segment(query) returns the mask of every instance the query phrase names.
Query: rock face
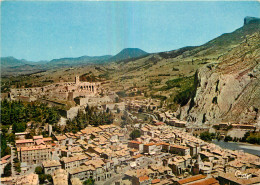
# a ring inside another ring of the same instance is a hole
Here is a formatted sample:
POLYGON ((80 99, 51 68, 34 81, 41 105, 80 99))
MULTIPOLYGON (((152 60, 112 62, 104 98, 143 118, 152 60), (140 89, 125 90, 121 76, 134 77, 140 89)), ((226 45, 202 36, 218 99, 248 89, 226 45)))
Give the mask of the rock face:
POLYGON ((260 19, 259 18, 247 16, 247 17, 244 18, 244 25, 246 25, 250 23, 250 22, 254 22, 258 21, 259 23, 260 19))
POLYGON ((225 55, 219 58, 219 63, 215 64, 210 64, 200 69, 198 73, 199 85, 197 89, 196 96, 194 99, 194 106, 188 111, 187 106, 181 109, 181 118, 196 123, 212 124, 227 121, 239 123, 256 123, 260 116, 260 60, 260 33, 258 32, 253 35, 246 38, 246 40, 225 55))

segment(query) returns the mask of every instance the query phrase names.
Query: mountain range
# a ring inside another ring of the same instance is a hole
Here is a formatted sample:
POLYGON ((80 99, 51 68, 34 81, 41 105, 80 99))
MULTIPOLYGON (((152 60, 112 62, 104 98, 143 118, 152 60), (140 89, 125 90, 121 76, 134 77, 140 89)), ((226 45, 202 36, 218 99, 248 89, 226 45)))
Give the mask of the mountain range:
MULTIPOLYGON (((55 68, 79 66, 93 64, 102 64, 112 62, 123 62, 123 63, 134 60, 142 58, 154 54, 150 54, 138 48, 125 48, 117 54, 113 56, 112 55, 96 56, 84 56, 73 58, 66 58, 54 59, 50 61, 44 61, 34 62, 28 61, 24 59, 17 59, 13 57, 1 57, 1 68, 2 76, 9 75, 15 75, 35 73, 55 68)), ((158 53, 160 57, 167 59, 168 58, 174 58, 184 53, 185 57, 191 56, 195 57, 200 56, 213 56, 218 54, 220 55, 225 52, 229 50, 239 43, 244 39, 246 35, 250 35, 259 29, 260 19, 253 17, 245 17, 244 24, 245 25, 231 33, 226 33, 200 46, 186 47, 171 51, 158 53)))
POLYGON ((50 61, 31 62, 24 59, 17 59, 13 57, 1 57, 1 67, 2 75, 3 75, 7 74, 12 75, 13 73, 18 74, 34 73, 38 71, 46 70, 55 68, 64 67, 70 67, 83 65, 94 64, 103 64, 107 62, 121 61, 123 60, 141 57, 147 55, 148 53, 138 48, 125 48, 117 54, 113 56, 112 55, 96 56, 84 56, 73 58, 66 58, 54 59, 50 61))

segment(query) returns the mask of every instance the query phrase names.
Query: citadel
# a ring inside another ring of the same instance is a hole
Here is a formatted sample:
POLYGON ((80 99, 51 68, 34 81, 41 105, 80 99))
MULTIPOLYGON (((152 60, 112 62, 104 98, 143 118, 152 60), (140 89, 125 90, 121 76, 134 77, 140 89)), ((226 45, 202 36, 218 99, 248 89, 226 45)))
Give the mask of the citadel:
POLYGON ((53 99, 65 101, 72 101, 77 97, 86 97, 99 95, 97 94, 100 93, 101 87, 101 83, 99 82, 94 83, 88 82, 84 82, 80 81, 80 79, 78 75, 75 78, 75 82, 64 82, 56 83, 41 87, 25 88, 21 88, 11 89, 10 96, 11 100, 15 100, 23 98, 27 98, 30 100, 28 101, 33 101, 37 99, 45 99, 47 96, 49 99, 53 99))

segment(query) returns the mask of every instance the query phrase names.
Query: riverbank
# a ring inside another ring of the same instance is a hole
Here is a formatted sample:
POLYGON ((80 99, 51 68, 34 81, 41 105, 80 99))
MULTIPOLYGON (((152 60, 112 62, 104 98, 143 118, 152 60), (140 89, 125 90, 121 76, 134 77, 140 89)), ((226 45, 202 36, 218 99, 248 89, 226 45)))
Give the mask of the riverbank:
POLYGON ((244 152, 259 156, 260 156, 260 145, 251 144, 247 143, 233 142, 227 142, 215 140, 214 140, 211 142, 223 148, 229 149, 232 150, 243 150, 244 152))

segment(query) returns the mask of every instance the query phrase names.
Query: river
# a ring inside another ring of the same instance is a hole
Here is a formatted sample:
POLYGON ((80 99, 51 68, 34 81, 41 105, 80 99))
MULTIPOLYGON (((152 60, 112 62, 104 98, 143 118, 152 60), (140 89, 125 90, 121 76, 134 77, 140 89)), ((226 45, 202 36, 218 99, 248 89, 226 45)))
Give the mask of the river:
POLYGON ((223 148, 229 149, 232 150, 243 150, 244 152, 259 156, 260 156, 260 145, 256 145, 244 143, 236 142, 228 142, 213 140, 212 142, 217 145, 223 148))

